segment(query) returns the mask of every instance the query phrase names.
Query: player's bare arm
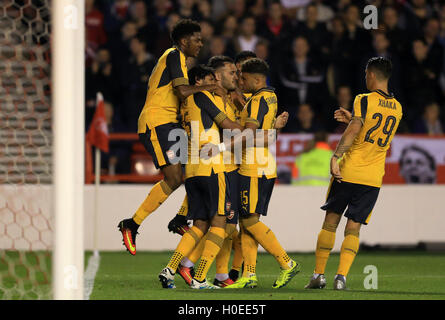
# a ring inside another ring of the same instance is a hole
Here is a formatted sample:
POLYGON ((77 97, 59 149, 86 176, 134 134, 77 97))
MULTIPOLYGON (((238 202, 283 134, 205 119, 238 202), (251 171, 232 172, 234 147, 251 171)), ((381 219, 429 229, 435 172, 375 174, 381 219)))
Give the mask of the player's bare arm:
POLYGON ((363 125, 363 120, 360 118, 352 118, 347 128, 343 134, 341 139, 337 146, 337 147, 331 159, 330 167, 332 176, 339 182, 341 182, 342 178, 338 162, 338 158, 339 159, 349 150, 360 131, 363 125))
POLYGON ((223 97, 227 94, 227 91, 223 88, 217 84, 211 84, 209 85, 203 85, 199 86, 193 85, 181 85, 174 88, 175 89, 175 93, 181 101, 184 101, 189 96, 202 91, 208 91, 216 94, 223 97))

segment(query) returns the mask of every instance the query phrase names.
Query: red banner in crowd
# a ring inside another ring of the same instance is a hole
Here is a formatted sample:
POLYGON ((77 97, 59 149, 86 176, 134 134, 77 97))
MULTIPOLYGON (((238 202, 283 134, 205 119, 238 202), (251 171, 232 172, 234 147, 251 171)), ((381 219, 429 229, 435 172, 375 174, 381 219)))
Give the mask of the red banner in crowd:
MULTIPOLYGON (((383 181, 384 184, 399 184, 410 183, 445 184, 445 136, 439 137, 416 136, 410 135, 398 135, 394 137, 387 155, 385 170, 385 175, 383 181)), ((276 149, 278 173, 291 172, 292 166, 295 160, 296 156, 302 152, 312 138, 312 134, 280 134, 277 142, 276 149)), ((342 135, 330 135, 328 141, 333 151, 342 135)))
POLYGON ((104 152, 109 152, 109 136, 108 131, 105 114, 105 110, 104 101, 103 97, 101 93, 97 93, 97 102, 96 108, 92 122, 86 136, 87 141, 104 152))

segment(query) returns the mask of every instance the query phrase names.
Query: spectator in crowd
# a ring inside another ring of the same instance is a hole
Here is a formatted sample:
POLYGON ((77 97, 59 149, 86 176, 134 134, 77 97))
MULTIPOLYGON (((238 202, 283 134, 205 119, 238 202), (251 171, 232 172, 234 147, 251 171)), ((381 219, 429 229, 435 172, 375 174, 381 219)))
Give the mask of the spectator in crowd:
POLYGON ((346 28, 342 18, 339 15, 333 18, 331 25, 331 30, 329 36, 329 48, 328 59, 331 71, 331 77, 329 86, 333 96, 335 93, 335 89, 341 84, 347 84, 352 87, 355 73, 355 67, 350 63, 351 57, 354 53, 351 42, 346 35, 346 28))
POLYGON ((426 21, 424 28, 423 38, 428 47, 428 58, 433 65, 434 70, 440 70, 443 66, 443 59, 444 51, 443 47, 440 43, 439 39, 440 25, 438 18, 431 18, 426 21))
POLYGON ((116 93, 118 92, 118 88, 116 80, 116 76, 111 60, 110 52, 105 48, 100 48, 97 53, 94 60, 86 70, 85 75, 85 79, 86 85, 85 85, 86 111, 86 120, 87 128, 93 117, 96 105, 96 96, 98 92, 102 93, 105 99, 111 102, 116 102, 116 93))
MULTIPOLYGON (((312 5, 316 7, 317 11, 317 21, 321 23, 326 23, 330 21, 334 16, 334 11, 327 5, 323 4, 323 0, 312 0, 312 5)), ((298 21, 305 21, 306 19, 306 10, 298 10, 297 17, 298 21)))
POLYGON ((259 26, 258 30, 258 34, 263 38, 268 40, 270 44, 269 49, 273 56, 270 59, 274 61, 280 58, 279 54, 281 49, 286 46, 289 39, 291 39, 291 32, 292 28, 291 24, 288 20, 284 15, 283 8, 279 2, 273 2, 269 7, 267 15, 263 22, 259 26))
POLYGON ((179 0, 178 3, 178 9, 177 11, 181 18, 184 19, 191 19, 196 21, 200 21, 201 17, 195 5, 195 1, 193 0, 179 0))
POLYGON ((166 25, 167 29, 161 31, 157 38, 157 41, 155 55, 158 59, 163 53, 163 52, 172 46, 172 42, 170 36, 171 31, 176 23, 180 20, 180 16, 177 13, 173 12, 169 14, 166 25))
MULTIPOLYGON (((136 23, 130 20, 125 22, 121 28, 119 35, 114 37, 110 38, 106 46, 113 52, 112 59, 113 64, 117 66, 121 65, 123 61, 127 61, 131 54, 130 47, 130 43, 131 39, 137 35, 138 31, 136 23)), ((118 76, 120 77, 120 73, 118 76)))
POLYGON ((309 44, 312 49, 311 54, 317 54, 320 58, 321 54, 328 54, 328 46, 327 35, 328 35, 325 23, 318 21, 318 8, 315 4, 311 4, 306 7, 306 18, 304 22, 298 23, 296 30, 296 34, 304 36, 309 42, 309 44))
POLYGON ((417 37, 421 36, 422 26, 425 24, 426 20, 432 16, 432 8, 428 5, 426 0, 413 0, 410 2, 406 1, 404 5, 403 16, 403 22, 404 28, 407 33, 413 37, 417 37))
POLYGON ((399 14, 396 9, 392 6, 386 6, 383 11, 383 27, 386 35, 390 43, 390 51, 400 56, 404 54, 408 44, 408 38, 406 32, 399 27, 399 14))
POLYGON ((122 94, 124 98, 122 111, 123 121, 130 131, 135 132, 137 131, 137 123, 139 115, 145 102, 148 79, 156 62, 154 58, 146 49, 146 45, 142 36, 139 35, 131 40, 130 47, 132 54, 129 60, 123 67, 121 82, 121 86, 123 90, 122 94))
POLYGON ((167 23, 169 14, 172 10, 172 4, 170 0, 155 0, 153 5, 155 9, 151 11, 153 12, 150 19, 154 20, 158 27, 158 31, 160 32, 164 31, 168 28, 167 23))
POLYGON ((420 117, 421 109, 425 101, 436 100, 436 95, 438 83, 438 72, 441 70, 434 69, 434 64, 428 57, 428 47, 422 39, 417 39, 412 44, 412 54, 411 56, 404 65, 404 87, 406 95, 406 102, 407 106, 404 110, 404 116, 408 122, 412 123, 414 119, 420 117))
POLYGON ((363 76, 363 72, 366 68, 366 65, 369 59, 376 56, 388 58, 392 64, 392 73, 388 86, 389 91, 395 95, 399 101, 404 102, 403 93, 401 87, 401 81, 400 77, 401 69, 400 61, 398 56, 389 51, 390 43, 385 33, 381 31, 377 31, 373 33, 372 48, 373 50, 364 56, 357 74, 357 82, 360 83, 359 92, 366 92, 366 82, 363 76))
POLYGON ((200 23, 201 31, 201 35, 203 42, 203 46, 200 51, 197 59, 198 59, 199 63, 206 64, 209 58, 211 57, 210 52, 210 47, 211 41, 214 35, 214 28, 212 23, 208 20, 202 20, 200 23))
POLYGON ((246 16, 242 21, 241 26, 241 30, 240 34, 236 39, 234 44, 237 52, 244 51, 254 51, 255 45, 259 41, 259 37, 255 34, 256 30, 256 24, 255 19, 251 16, 246 16))
POLYGON ((198 3, 198 9, 200 17, 200 20, 210 20, 211 18, 212 13, 211 11, 211 7, 210 3, 206 0, 200 0, 198 3))
MULTIPOLYGON (((110 141, 109 148, 109 153, 101 153, 101 166, 103 173, 112 175, 117 174, 126 174, 130 172, 130 164, 131 144, 125 141, 110 141)), ((114 132, 118 133, 125 132, 126 128, 120 120, 120 118, 114 115, 114 109, 113 104, 108 101, 104 101, 105 116, 108 130, 109 134, 114 132)))
POLYGON ((155 20, 149 19, 147 6, 145 1, 141 0, 137 0, 132 3, 130 10, 130 14, 131 18, 136 24, 138 30, 138 34, 142 37, 144 42, 146 43, 147 51, 151 52, 151 53, 155 52, 156 39, 159 31, 158 26, 155 20))
POLYGON ((285 128, 283 128, 282 132, 293 133, 314 133, 323 129, 318 120, 316 120, 314 112, 310 104, 301 104, 298 108, 296 113, 289 113, 289 119, 287 124, 285 128))
POLYGON ((331 176, 330 169, 330 162, 333 153, 327 141, 328 135, 323 131, 319 131, 314 134, 314 139, 308 143, 311 145, 301 154, 297 156, 294 165, 292 172, 292 185, 298 185, 326 186, 329 185, 331 176))
MULTIPOLYGON (((352 4, 347 6, 344 13, 344 18, 346 35, 349 43, 348 48, 353 53, 350 57, 348 63, 349 61, 350 66, 356 70, 356 75, 360 64, 362 56, 371 50, 371 38, 368 32, 363 29, 358 6, 352 4)), ((354 92, 359 92, 359 86, 354 86, 354 81, 351 84, 354 92)))
POLYGON ((324 71, 320 62, 308 56, 310 48, 307 39, 301 36, 299 36, 293 40, 292 57, 280 65, 279 77, 281 84, 280 97, 282 102, 288 109, 289 113, 294 113, 297 105, 308 103, 317 106, 317 110, 327 99, 327 91, 324 85, 324 71))
POLYGON ((416 133, 421 134, 436 135, 440 135, 444 134, 444 126, 440 118, 440 108, 438 104, 434 102, 435 103, 430 103, 425 106, 424 111, 422 118, 418 119, 415 124, 413 132, 416 133))
POLYGON ((329 128, 331 132, 338 133, 340 134, 344 132, 347 126, 345 123, 340 123, 335 120, 333 116, 336 109, 343 108, 351 112, 352 111, 353 97, 351 91, 351 87, 343 85, 337 89, 336 104, 333 108, 330 108, 325 111, 324 119, 326 119, 328 124, 329 124, 328 128, 329 128))
POLYGON ((234 15, 236 19, 240 20, 243 19, 246 14, 246 1, 244 0, 234 0, 230 2, 229 7, 229 12, 233 15, 234 15))
POLYGON ((94 59, 94 55, 100 46, 104 45, 107 40, 107 36, 105 32, 104 25, 104 17, 101 11, 95 8, 95 0, 85 0, 85 18, 86 50, 91 54, 87 55, 86 65, 89 66, 94 59))

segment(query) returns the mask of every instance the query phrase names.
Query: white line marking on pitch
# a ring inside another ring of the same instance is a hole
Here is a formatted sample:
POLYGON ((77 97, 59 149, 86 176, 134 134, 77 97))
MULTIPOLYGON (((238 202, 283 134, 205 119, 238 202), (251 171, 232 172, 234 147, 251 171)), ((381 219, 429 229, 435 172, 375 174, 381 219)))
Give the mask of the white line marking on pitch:
POLYGON ((84 300, 89 300, 94 287, 94 283, 96 274, 99 268, 100 260, 100 256, 98 251, 94 251, 93 255, 89 257, 87 268, 84 275, 84 300))

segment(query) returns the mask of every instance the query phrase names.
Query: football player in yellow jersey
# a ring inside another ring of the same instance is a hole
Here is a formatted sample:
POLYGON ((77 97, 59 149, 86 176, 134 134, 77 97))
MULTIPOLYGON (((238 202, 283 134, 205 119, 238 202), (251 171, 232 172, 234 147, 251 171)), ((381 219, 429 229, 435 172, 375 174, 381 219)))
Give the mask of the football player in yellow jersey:
POLYGON ((171 36, 174 46, 164 52, 155 66, 149 79, 146 101, 138 121, 138 132, 140 140, 152 157, 156 168, 160 168, 164 176, 163 180, 154 185, 145 199, 132 218, 122 220, 118 226, 122 234, 124 244, 131 255, 136 254, 136 237, 138 228, 144 219, 158 208, 182 182, 182 168, 180 160, 186 156, 180 154, 180 149, 172 147, 187 140, 178 119, 180 101, 203 89, 223 94, 224 90, 215 84, 210 84, 201 89, 188 83, 186 61, 187 57, 197 57, 202 45, 201 30, 199 24, 189 19, 178 21, 171 32, 171 36))
MULTIPOLYGON (((189 137, 188 148, 188 159, 185 169, 185 184, 188 200, 188 216, 193 222, 193 227, 184 234, 167 266, 161 271, 159 278, 164 288, 175 288, 174 281, 174 275, 182 259, 190 254, 206 233, 206 238, 200 261, 193 279, 191 280, 190 287, 194 289, 212 289, 217 288, 206 281, 206 275, 213 261, 222 247, 226 234, 226 219, 230 209, 230 190, 222 154, 209 160, 204 160, 199 156, 202 145, 209 143, 217 144, 221 141, 219 124, 228 117, 216 105, 215 97, 208 91, 204 90, 189 96, 181 107, 182 123, 189 137)), ((191 79, 196 81, 199 86, 216 82, 212 68, 201 66, 197 66, 190 71, 191 79)))
POLYGON ((366 85, 370 93, 357 95, 354 102, 352 114, 344 109, 335 111, 335 119, 349 124, 341 139, 331 160, 331 171, 332 177, 325 204, 321 208, 326 211, 324 222, 318 237, 315 254, 316 260, 314 273, 310 281, 305 288, 322 288, 326 286, 325 269, 328 258, 334 244, 336 231, 342 215, 347 207, 345 215, 347 219, 340 256, 340 261, 334 281, 334 290, 346 290, 346 277, 357 253, 359 246, 359 234, 361 225, 369 223, 372 211, 378 196, 384 174, 386 154, 402 117, 402 107, 392 94, 388 94, 388 83, 392 70, 392 64, 387 58, 375 57, 368 61, 366 69, 366 85))
POLYGON ((259 221, 261 215, 266 215, 276 176, 276 165, 274 157, 270 154, 268 147, 275 135, 274 128, 277 110, 277 98, 272 87, 267 87, 266 80, 269 70, 267 63, 260 59, 254 58, 244 62, 241 67, 242 86, 243 92, 247 92, 252 94, 241 114, 241 123, 245 128, 243 132, 230 141, 225 141, 216 147, 210 145, 203 148, 203 154, 213 155, 219 151, 239 146, 246 145, 242 147, 242 160, 239 171, 239 185, 241 201, 240 219, 241 233, 241 242, 244 261, 243 276, 232 285, 225 288, 253 288, 257 286, 256 268, 257 248, 257 242, 276 259, 281 268, 280 274, 272 287, 277 289, 286 285, 300 271, 300 265, 289 257, 271 230, 263 223, 259 221), (259 145, 259 140, 263 140, 264 144, 259 145))

